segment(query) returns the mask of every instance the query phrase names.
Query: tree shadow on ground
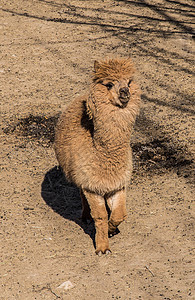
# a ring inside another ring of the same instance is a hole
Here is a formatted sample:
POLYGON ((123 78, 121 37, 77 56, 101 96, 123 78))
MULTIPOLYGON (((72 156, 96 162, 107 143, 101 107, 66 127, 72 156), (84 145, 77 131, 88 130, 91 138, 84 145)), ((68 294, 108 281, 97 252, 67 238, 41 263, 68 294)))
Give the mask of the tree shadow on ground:
MULTIPOLYGON (((162 126, 160 126, 145 116, 144 112, 142 111, 136 121, 135 128, 137 132, 145 137, 144 141, 134 138, 131 144, 134 160, 135 172, 143 175, 146 172, 152 175, 172 171, 177 173, 177 175, 186 179, 188 183, 194 183, 194 164, 193 155, 189 152, 187 148, 178 143, 170 136, 166 134, 162 126)), ((40 146, 47 147, 47 148, 51 147, 54 141, 54 130, 59 116, 58 114, 50 117, 29 115, 28 117, 20 119, 17 124, 10 124, 3 129, 3 132, 7 134, 14 134, 25 137, 26 143, 29 141, 35 141, 40 146)), ((57 204, 61 203, 63 207, 70 204, 74 206, 76 203, 71 199, 80 198, 79 191, 75 186, 68 183, 61 170, 55 167, 45 175, 44 184, 48 192, 48 198, 57 199, 57 204), (62 200, 58 200, 61 196, 62 200), (64 195, 64 189, 66 190, 64 195)), ((163 105, 158 99, 147 98, 144 94, 142 98, 155 103, 163 105)), ((182 111, 181 107, 170 105, 170 106, 182 111)), ((192 111, 188 109, 182 110, 192 114, 192 111)), ((81 209, 81 201, 79 200, 80 207, 77 209, 81 209)), ((66 216, 69 213, 66 207, 66 216)), ((49 200, 45 202, 49 203, 49 200)))
MULTIPOLYGON (((94 26, 97 26, 97 29, 107 34, 102 36, 98 39, 104 39, 109 37, 115 37, 120 41, 117 45, 111 46, 113 52, 121 47, 121 42, 129 45, 129 48, 140 56, 146 56, 155 60, 157 64, 161 63, 165 66, 180 72, 184 72, 188 75, 193 75, 194 73, 191 67, 192 63, 193 46, 191 45, 194 35, 194 23, 192 18, 195 6, 187 4, 186 1, 165 1, 164 5, 157 3, 151 4, 143 0, 132 1, 128 0, 118 0, 111 10, 105 7, 94 8, 80 5, 80 1, 75 5, 53 1, 40 0, 39 2, 47 5, 49 13, 51 7, 56 9, 56 14, 51 17, 50 14, 42 14, 38 11, 34 14, 30 11, 25 11, 21 8, 13 11, 9 8, 2 8, 2 11, 13 15, 40 20, 41 21, 85 26, 89 26, 94 34, 94 26), (168 38, 175 39, 177 45, 177 51, 172 52, 162 44, 155 47, 153 41, 154 37, 162 38, 162 42, 168 38), (119 11, 113 8, 119 4, 127 10, 119 11), (124 22, 119 21, 122 14, 124 17, 124 22), (61 9, 60 18, 58 13, 59 9, 61 9), (145 13, 142 12, 145 8, 145 13)), ((169 91, 175 94, 177 100, 182 99, 182 106, 188 105, 190 95, 185 92, 182 97, 178 97, 178 91, 181 90, 179 83, 177 90, 169 84, 169 74, 164 73, 163 86, 161 80, 155 83, 161 88, 169 91)), ((158 105, 166 106, 168 102, 163 99, 158 105)), ((92 35, 91 39, 95 44, 98 38, 92 35)), ((147 80, 153 80, 153 75, 149 73, 147 80)), ((191 112, 191 109, 187 108, 185 112, 191 112)), ((60 58, 62 54, 59 49, 60 58)), ((77 40, 77 44, 82 41, 77 40)), ((76 67, 79 68, 78 64, 76 67)))

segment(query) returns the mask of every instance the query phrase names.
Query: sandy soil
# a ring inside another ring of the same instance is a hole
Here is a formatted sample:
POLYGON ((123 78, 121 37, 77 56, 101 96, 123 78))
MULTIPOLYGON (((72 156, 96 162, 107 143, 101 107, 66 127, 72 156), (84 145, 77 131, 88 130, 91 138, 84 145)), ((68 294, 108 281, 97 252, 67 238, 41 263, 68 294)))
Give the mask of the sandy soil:
POLYGON ((194 299, 193 284, 194 211, 192 202, 194 197, 194 153, 193 66, 194 58, 193 25, 195 9, 193 0, 156 0, 115 1, 107 0, 88 1, 76 0, 69 1, 29 0, 2 0, 1 17, 1 162, 0 263, 0 300, 61 299, 102 299, 157 300, 194 299), (64 105, 87 88, 93 66, 93 61, 114 54, 122 57, 131 55, 137 66, 143 101, 142 111, 137 121, 132 141, 134 156, 134 173, 128 192, 128 219, 120 227, 120 233, 110 239, 112 255, 100 257, 95 256, 93 243, 94 233, 93 224, 85 225, 80 220, 81 206, 78 191, 74 186, 66 183, 58 168, 52 145, 56 120, 64 105), (68 281, 72 282, 68 289, 58 288, 61 284, 68 281))

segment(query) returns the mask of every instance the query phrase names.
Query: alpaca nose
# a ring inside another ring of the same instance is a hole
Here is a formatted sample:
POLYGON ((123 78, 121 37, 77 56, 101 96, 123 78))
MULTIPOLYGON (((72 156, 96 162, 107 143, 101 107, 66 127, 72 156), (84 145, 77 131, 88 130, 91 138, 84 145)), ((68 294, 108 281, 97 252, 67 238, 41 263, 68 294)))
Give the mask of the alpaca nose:
POLYGON ((119 93, 120 91, 120 94, 128 95, 129 93, 129 89, 126 87, 122 87, 124 88, 120 88, 119 93))

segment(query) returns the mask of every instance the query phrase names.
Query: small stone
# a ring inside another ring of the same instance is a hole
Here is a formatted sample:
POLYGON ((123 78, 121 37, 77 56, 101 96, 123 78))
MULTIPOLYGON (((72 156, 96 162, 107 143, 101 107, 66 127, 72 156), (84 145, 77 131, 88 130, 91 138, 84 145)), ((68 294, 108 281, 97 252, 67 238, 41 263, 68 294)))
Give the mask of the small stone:
POLYGON ((58 287, 58 288, 66 290, 70 289, 74 287, 74 286, 69 280, 64 282, 59 286, 58 287))

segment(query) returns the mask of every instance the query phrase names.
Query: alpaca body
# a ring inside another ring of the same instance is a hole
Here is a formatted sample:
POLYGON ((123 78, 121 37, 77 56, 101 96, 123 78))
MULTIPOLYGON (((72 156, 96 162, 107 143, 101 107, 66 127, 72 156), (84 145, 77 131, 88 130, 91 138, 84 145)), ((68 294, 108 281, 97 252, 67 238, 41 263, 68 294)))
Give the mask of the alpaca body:
POLYGON ((56 155, 60 165, 63 169, 67 179, 75 183, 81 190, 81 195, 83 203, 83 219, 89 218, 89 211, 95 221, 96 233, 96 253, 105 253, 109 251, 108 238, 108 232, 114 233, 117 227, 126 218, 126 187, 132 172, 132 152, 130 146, 130 138, 134 121, 139 110, 140 100, 139 90, 133 79, 133 67, 131 62, 124 60, 113 60, 105 63, 104 69, 101 64, 95 71, 94 82, 91 86, 89 93, 72 101, 61 116, 56 127, 55 144, 56 155), (105 203, 106 201, 111 213, 109 221, 105 203), (130 82, 127 89, 127 82, 130 82))
MULTIPOLYGON (((55 141, 57 158, 65 173, 67 179, 73 182, 79 187, 99 194, 103 196, 107 193, 119 190, 126 185, 126 181, 130 178, 132 169, 132 158, 131 149, 129 144, 130 132, 131 129, 130 124, 126 124, 127 131, 125 131, 119 128, 124 121, 123 115, 122 113, 120 121, 114 119, 118 116, 115 111, 109 114, 109 119, 112 115, 112 121, 109 125, 102 128, 103 133, 103 137, 100 142, 96 140, 93 125, 86 112, 85 101, 85 97, 75 99, 61 116, 58 123, 56 131, 56 137, 55 141)), ((101 118, 105 117, 105 123, 108 116, 108 114, 101 115, 101 118)))

